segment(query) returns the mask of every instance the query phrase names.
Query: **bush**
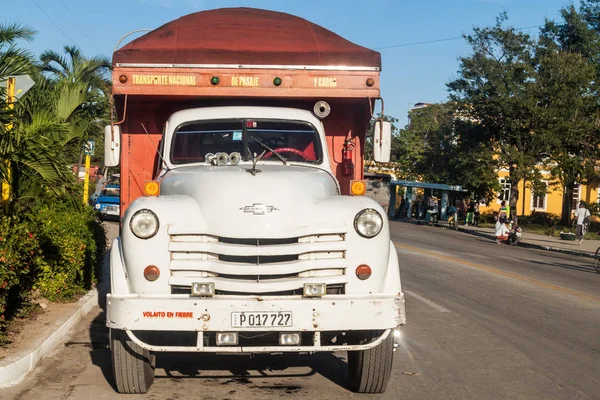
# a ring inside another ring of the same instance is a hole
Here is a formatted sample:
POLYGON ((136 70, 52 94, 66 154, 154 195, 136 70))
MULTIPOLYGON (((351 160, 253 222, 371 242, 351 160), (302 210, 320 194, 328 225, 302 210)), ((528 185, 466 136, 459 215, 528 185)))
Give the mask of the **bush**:
POLYGON ((104 250, 105 237, 99 238, 93 226, 98 224, 91 210, 87 207, 81 212, 77 212, 63 205, 55 206, 51 208, 45 204, 36 208, 31 216, 32 223, 36 226, 45 261, 35 286, 40 292, 42 296, 52 301, 61 300, 70 300, 75 295, 90 289, 93 283, 97 282, 99 268, 96 266, 102 262, 102 254, 104 250))
POLYGON ((37 237, 31 225, 17 217, 2 216, 0 220, 0 344, 4 342, 3 334, 9 322, 18 312, 23 303, 27 301, 40 271, 44 266, 43 254, 37 237))
POLYGON ((557 215, 550 213, 533 211, 529 216, 523 216, 519 217, 519 226, 534 225, 540 225, 547 228, 555 228, 559 221, 559 217, 557 215))
POLYGON ((101 224, 96 221, 92 209, 87 207, 79 211, 64 204, 38 205, 17 208, 11 217, 5 216, 0 218, 0 341, 2 343, 8 321, 16 316, 20 308, 32 299, 34 292, 51 301, 68 301, 78 294, 90 289, 98 280, 106 244, 105 232, 101 224))
POLYGON ((491 224, 495 224, 496 222, 495 215, 492 213, 484 213, 480 214, 480 223, 491 224))

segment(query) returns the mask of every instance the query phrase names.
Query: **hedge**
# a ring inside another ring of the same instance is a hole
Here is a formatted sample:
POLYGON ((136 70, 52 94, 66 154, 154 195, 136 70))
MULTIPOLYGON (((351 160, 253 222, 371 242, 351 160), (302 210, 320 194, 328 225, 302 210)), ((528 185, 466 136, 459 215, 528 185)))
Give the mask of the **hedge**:
POLYGON ((10 321, 17 316, 24 305, 40 296, 51 301, 69 301, 88 290, 98 281, 106 244, 106 236, 102 225, 97 221, 91 209, 76 210, 66 205, 57 204, 51 207, 47 205, 37 205, 15 210, 12 216, 0 216, 0 344, 6 342, 6 330, 10 321))

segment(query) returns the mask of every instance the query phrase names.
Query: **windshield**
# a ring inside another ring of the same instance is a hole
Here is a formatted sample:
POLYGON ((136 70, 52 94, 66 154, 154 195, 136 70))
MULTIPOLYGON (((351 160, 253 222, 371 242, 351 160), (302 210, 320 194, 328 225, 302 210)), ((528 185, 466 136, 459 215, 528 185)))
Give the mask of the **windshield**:
POLYGON ((264 154, 261 160, 281 162, 275 154, 267 149, 268 147, 289 161, 296 162, 321 163, 322 159, 321 147, 318 134, 315 128, 307 122, 295 121, 267 120, 228 120, 224 121, 196 121, 183 124, 176 129, 172 143, 171 161, 175 164, 206 162, 206 154, 228 153, 239 152, 244 160, 252 160, 251 154, 264 154))
POLYGON ((105 196, 116 196, 118 197, 120 192, 120 188, 118 187, 107 187, 102 191, 102 195, 105 196))

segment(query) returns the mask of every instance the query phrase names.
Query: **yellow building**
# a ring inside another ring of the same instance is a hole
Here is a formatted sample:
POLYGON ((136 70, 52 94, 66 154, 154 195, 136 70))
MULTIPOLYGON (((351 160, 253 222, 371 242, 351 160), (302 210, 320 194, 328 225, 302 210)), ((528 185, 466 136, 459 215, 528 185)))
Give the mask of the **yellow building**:
MULTIPOLYGON (((530 215, 533 211, 551 213, 560 217, 562 214, 563 195, 564 191, 563 186, 559 184, 547 173, 542 175, 543 177, 542 183, 546 184, 547 190, 545 196, 535 196, 532 187, 531 182, 519 182, 518 188, 519 192, 519 198, 516 207, 517 211, 517 215, 530 215)), ((577 185, 574 189, 572 201, 572 210, 576 209, 580 201, 583 201, 587 204, 597 204, 600 199, 599 183, 591 185, 577 185)), ((481 213, 487 213, 498 212, 502 200, 506 200, 508 205, 511 187, 508 178, 509 174, 507 170, 502 170, 498 172, 498 178, 501 186, 501 190, 496 199, 486 206, 482 205, 480 208, 481 213)))

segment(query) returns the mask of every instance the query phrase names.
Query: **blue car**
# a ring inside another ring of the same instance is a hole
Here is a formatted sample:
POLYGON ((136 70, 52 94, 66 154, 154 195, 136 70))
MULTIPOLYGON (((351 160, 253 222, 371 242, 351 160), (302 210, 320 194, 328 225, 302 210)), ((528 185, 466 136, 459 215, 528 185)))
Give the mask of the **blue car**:
POLYGON ((108 184, 102 192, 95 201, 94 207, 98 214, 101 219, 119 219, 120 215, 120 186, 115 184, 108 184))

